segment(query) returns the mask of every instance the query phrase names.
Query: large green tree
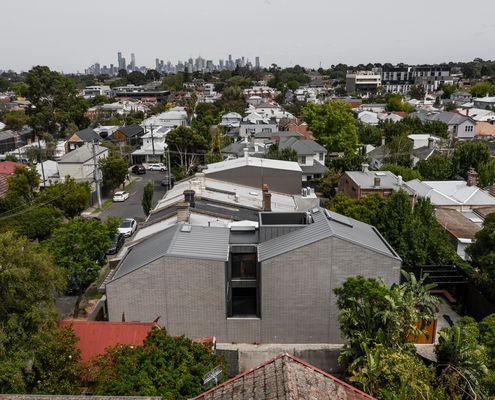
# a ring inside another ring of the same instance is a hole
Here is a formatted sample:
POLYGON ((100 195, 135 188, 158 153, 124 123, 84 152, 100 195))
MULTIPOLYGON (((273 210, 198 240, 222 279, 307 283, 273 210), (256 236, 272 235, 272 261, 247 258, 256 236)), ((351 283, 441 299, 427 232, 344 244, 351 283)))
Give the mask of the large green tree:
POLYGON ((293 149, 292 148, 288 148, 280 149, 278 144, 276 143, 271 145, 266 153, 265 157, 269 159, 275 159, 289 161, 293 161, 297 162, 298 158, 297 152, 293 149))
POLYGON ((71 218, 80 215, 82 211, 87 208, 91 193, 90 185, 86 182, 77 182, 72 178, 68 176, 63 182, 58 182, 52 183, 43 190, 36 198, 36 202, 40 204, 50 204, 62 211, 66 217, 71 218))
POLYGON ((52 255, 56 266, 65 274, 67 282, 67 292, 81 296, 87 288, 98 276, 98 272, 105 262, 105 255, 111 243, 111 239, 115 233, 116 229, 112 222, 104 223, 95 219, 86 219, 79 217, 70 220, 59 228, 54 231, 51 238, 44 243, 45 247, 49 250, 52 255))
POLYGON ((492 96, 495 94, 495 85, 494 85, 489 82, 485 81, 486 82, 479 82, 474 84, 469 90, 471 94, 475 97, 479 97, 492 96))
POLYGON ((206 151, 208 147, 208 143, 203 136, 193 129, 185 126, 181 126, 174 129, 167 134, 167 143, 174 157, 172 159, 174 162, 175 166, 179 168, 181 174, 185 176, 189 176, 200 161, 206 157, 206 151))
POLYGON ((142 199, 141 203, 142 205, 143 210, 146 216, 148 216, 153 206, 153 198, 154 188, 153 183, 152 181, 148 181, 145 185, 144 187, 142 199))
POLYGON ((202 377, 216 366, 221 366, 224 372, 220 379, 225 377, 225 366, 221 357, 212 353, 210 346, 194 342, 184 336, 178 337, 170 337, 164 328, 154 328, 148 335, 142 346, 133 346, 121 345, 113 349, 109 349, 107 353, 94 361, 93 365, 95 372, 93 379, 96 383, 94 393, 100 395, 127 396, 160 396, 164 399, 176 400, 192 398, 204 391, 202 377))
POLYGON ((33 105, 28 111, 29 119, 29 124, 37 134, 44 132, 55 134, 64 131, 66 126, 72 122, 82 128, 87 127, 88 121, 84 114, 87 109, 87 104, 84 98, 78 96, 78 92, 73 80, 69 77, 61 75, 45 66, 35 66, 26 75, 25 83, 27 84, 26 95, 33 105))
POLYGON ((40 178, 39 174, 34 166, 28 167, 16 167, 14 171, 14 175, 7 178, 8 188, 8 192, 18 198, 27 203, 31 203, 34 199, 40 183, 40 178))
POLYGON ((441 155, 433 155, 426 160, 419 161, 416 167, 422 177, 426 180, 447 180, 451 178, 452 174, 452 165, 450 160, 448 157, 441 155))
POLYGON ((48 374, 52 368, 60 368, 56 373, 64 374, 64 365, 56 367, 49 362, 39 362, 45 353, 44 349, 54 332, 57 313, 54 306, 55 294, 64 288, 64 280, 61 271, 53 266, 50 255, 38 245, 31 242, 27 239, 8 231, 0 233, 0 373, 0 393, 28 393, 34 391, 40 383, 36 377, 40 374, 48 374))
POLYGON ((341 101, 329 101, 323 104, 319 104, 309 103, 303 110, 304 117, 316 139, 331 152, 349 152, 351 153, 355 151, 358 143, 358 138, 356 124, 354 117, 351 111, 351 106, 345 102, 341 101))
POLYGON ((103 186, 113 191, 122 184, 124 183, 126 178, 128 174, 128 166, 127 162, 123 159, 119 157, 113 156, 109 156, 99 160, 99 165, 102 172, 103 178, 103 186))
POLYGON ((453 173, 460 175, 465 178, 467 177, 467 173, 472 167, 477 171, 481 164, 488 162, 491 158, 491 154, 488 145, 483 141, 464 141, 459 143, 458 143, 454 151, 452 162, 453 173))

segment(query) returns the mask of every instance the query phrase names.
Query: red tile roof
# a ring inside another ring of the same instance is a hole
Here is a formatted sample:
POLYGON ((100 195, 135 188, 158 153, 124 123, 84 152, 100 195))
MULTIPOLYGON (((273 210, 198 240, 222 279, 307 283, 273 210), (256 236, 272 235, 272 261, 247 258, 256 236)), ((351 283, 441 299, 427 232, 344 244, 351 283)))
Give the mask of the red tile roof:
POLYGON ((119 344, 134 345, 141 345, 148 334, 154 326, 159 326, 154 322, 116 322, 98 321, 76 320, 64 320, 58 322, 61 328, 71 325, 75 334, 79 339, 77 347, 81 352, 81 360, 85 362, 96 356, 104 354, 106 349, 110 347, 114 347, 119 344))
POLYGON ((218 399, 228 400, 267 399, 279 400, 288 399, 350 400, 373 400, 374 398, 329 374, 290 354, 284 353, 219 385, 201 394, 193 399, 213 400, 218 399))
POLYGON ((26 165, 17 162, 9 161, 3 161, 5 162, 0 162, 0 174, 5 175, 11 175, 13 174, 16 167, 26 167, 26 165))

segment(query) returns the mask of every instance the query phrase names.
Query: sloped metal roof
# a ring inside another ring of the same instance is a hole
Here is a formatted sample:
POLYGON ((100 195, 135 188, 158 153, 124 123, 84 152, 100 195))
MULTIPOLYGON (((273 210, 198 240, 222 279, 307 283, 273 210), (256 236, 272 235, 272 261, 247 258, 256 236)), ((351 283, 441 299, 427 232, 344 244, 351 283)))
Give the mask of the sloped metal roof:
POLYGON ((229 237, 230 233, 229 228, 199 226, 195 226, 183 224, 176 224, 168 228, 151 236, 131 247, 124 257, 117 270, 112 280, 115 280, 144 266, 162 257, 168 256, 172 257, 193 258, 208 260, 227 261, 229 256, 229 237))
POLYGON ((373 226, 364 223, 341 215, 330 211, 317 208, 312 211, 313 223, 308 225, 303 228, 261 243, 258 248, 258 260, 261 262, 285 253, 308 245, 330 237, 336 237, 393 258, 401 259, 373 226))

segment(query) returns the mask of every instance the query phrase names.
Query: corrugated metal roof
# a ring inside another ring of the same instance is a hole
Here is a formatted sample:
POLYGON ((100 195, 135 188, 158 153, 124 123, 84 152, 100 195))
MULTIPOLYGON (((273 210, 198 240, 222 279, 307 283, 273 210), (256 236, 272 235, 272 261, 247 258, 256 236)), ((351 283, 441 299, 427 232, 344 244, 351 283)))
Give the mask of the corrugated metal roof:
POLYGON ((182 225, 177 231, 175 237, 166 255, 180 257, 206 259, 222 261, 227 261, 229 254, 229 237, 230 233, 229 228, 196 226, 188 225, 186 226, 192 228, 188 231, 181 229, 187 225, 182 225))
POLYGON ((74 333, 79 339, 76 346, 81 352, 81 359, 84 363, 96 356, 105 354, 107 348, 117 346, 118 344, 133 345, 137 346, 142 344, 144 340, 153 327, 159 325, 153 322, 116 322, 98 321, 76 320, 64 320, 59 322, 60 327, 72 326, 74 333))
POLYGON ((180 225, 174 225, 131 247, 123 259, 114 276, 114 280, 119 278, 165 255, 167 252, 171 244, 180 225))
POLYGON ((228 228, 216 227, 196 226, 180 224, 176 224, 147 238, 130 248, 120 264, 113 278, 115 280, 144 266, 162 257, 168 256, 175 257, 194 258, 210 260, 227 261, 229 253, 229 238, 230 232, 228 228))
POLYGON ((258 259, 260 262, 333 236, 380 253, 387 256, 399 259, 396 253, 373 226, 364 223, 329 211, 327 216, 322 208, 317 211, 312 211, 313 222, 302 229, 297 230, 262 243, 258 246, 258 259))

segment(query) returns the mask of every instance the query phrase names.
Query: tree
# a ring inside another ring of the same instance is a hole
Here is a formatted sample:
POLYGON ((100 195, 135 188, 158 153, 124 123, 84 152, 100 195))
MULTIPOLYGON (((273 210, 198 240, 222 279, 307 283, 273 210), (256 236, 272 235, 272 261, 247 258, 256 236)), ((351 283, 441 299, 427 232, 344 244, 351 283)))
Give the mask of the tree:
POLYGON ((478 169, 478 174, 479 172, 478 178, 479 186, 483 187, 490 186, 495 184, 495 159, 490 157, 490 160, 486 162, 479 164, 478 169))
POLYGON ((58 209, 49 204, 42 206, 37 205, 32 207, 28 206, 15 212, 13 216, 0 220, 0 227, 4 230, 11 230, 32 240, 36 240, 40 241, 45 240, 50 237, 53 231, 61 225, 62 221, 62 212, 58 209))
POLYGON ((222 161, 223 157, 222 156, 221 136, 220 132, 221 132, 219 127, 216 127, 211 148, 210 159, 210 163, 214 163, 217 162, 222 161))
POLYGON ((49 254, 38 245, 31 242, 27 239, 8 231, 0 233, 0 286, 0 346, 0 393, 25 393, 30 391, 30 381, 33 365, 38 356, 40 349, 46 341, 46 334, 54 329, 57 313, 54 306, 54 294, 63 289, 64 281, 61 272, 54 268, 49 254))
POLYGON ((494 298, 492 289, 495 282, 495 213, 490 213, 485 219, 483 223, 483 228, 475 234, 475 241, 467 247, 466 252, 471 258, 473 266, 479 269, 481 277, 485 284, 489 288, 489 294, 490 298, 494 298))
POLYGON ((141 203, 142 204, 143 210, 146 216, 148 216, 153 206, 153 195, 154 191, 153 182, 149 181, 145 184, 141 203))
POLYGON ((112 156, 108 156, 99 160, 99 164, 103 175, 103 185, 107 188, 113 191, 119 186, 124 183, 126 178, 128 174, 128 166, 127 162, 123 159, 119 157, 112 156))
POLYGON ((88 206, 91 194, 91 189, 88 182, 76 182, 74 178, 67 176, 63 182, 58 182, 52 183, 37 195, 36 202, 42 204, 49 203, 63 212, 66 217, 71 218, 78 216, 88 206))
POLYGON ((414 109, 414 107, 404 100, 403 96, 397 93, 388 93, 386 96, 386 110, 390 112, 397 111, 408 112, 412 112, 414 109))
POLYGON ((413 169, 399 165, 395 164, 386 164, 380 169, 382 170, 391 172, 398 176, 402 177, 404 181, 408 181, 410 180, 417 179, 421 180, 422 179, 422 175, 420 174, 418 170, 413 169))
POLYGON ((479 82, 474 84, 469 90, 473 97, 480 97, 491 96, 495 95, 495 86, 493 85, 489 82, 485 81, 486 82, 479 82))
POLYGON ((396 164, 405 167, 410 168, 411 164, 412 147, 413 147, 412 143, 407 136, 396 136, 391 139, 386 145, 389 151, 389 154, 386 159, 387 163, 396 164))
POLYGON ((297 162, 298 158, 297 152, 293 149, 288 147, 281 150, 280 151, 279 145, 276 143, 271 145, 266 153, 265 157, 269 159, 275 159, 289 161, 293 161, 297 162))
POLYGON ((308 104, 303 110, 304 117, 316 139, 330 151, 345 152, 353 153, 357 147, 358 139, 356 124, 351 109, 350 105, 342 101, 330 101, 320 105, 312 103, 308 104))
POLYGON ((435 285, 425 285, 424 278, 418 281, 413 274, 402 272, 405 282, 401 284, 394 284, 388 289, 383 282, 375 279, 366 279, 361 276, 348 278, 340 288, 334 289, 339 310, 339 321, 341 328, 341 332, 346 341, 341 359, 352 361, 350 369, 361 363, 366 352, 366 348, 370 349, 379 343, 389 348, 400 350, 404 348, 410 338, 424 332, 425 324, 429 323, 435 316, 439 302, 437 298, 429 294, 429 290, 435 285))
MULTIPOLYGON (((225 372, 225 365, 221 357, 212 353, 208 345, 196 343, 185 337, 170 337, 164 328, 155 327, 148 335, 142 346, 133 346, 121 345, 112 349, 108 349, 107 354, 99 357, 93 363, 93 367, 96 372, 92 379, 96 384, 93 392, 98 395, 131 396, 161 396, 165 399, 185 399, 194 397, 204 391, 203 382, 203 376, 216 366, 221 366, 225 372)), ((224 380, 225 373, 220 379, 224 380)))
POLYGON ((467 177, 467 172, 472 168, 478 170, 481 164, 489 161, 491 157, 491 154, 487 144, 482 141, 466 141, 458 143, 455 149, 452 160, 453 173, 461 176, 465 178, 467 177))
POLYGON ((111 238, 116 234, 116 228, 111 221, 105 224, 95 219, 86 219, 78 217, 69 221, 53 232, 52 237, 48 241, 44 242, 44 246, 49 250, 53 257, 56 266, 65 274, 67 281, 67 292, 78 295, 79 296, 75 309, 75 314, 77 317, 78 306, 82 295, 89 285, 98 277, 98 273, 101 267, 105 262, 105 255, 111 243, 111 238))
POLYGON ((386 202, 385 198, 376 194, 372 194, 358 199, 353 199, 348 197, 342 193, 337 193, 327 206, 330 209, 336 212, 358 220, 372 225, 376 225, 380 222, 383 208, 386 202))
POLYGON ((452 94, 454 94, 457 89, 456 85, 450 84, 441 83, 439 87, 439 91, 440 89, 443 93, 442 94, 442 98, 445 99, 450 99, 452 94))
POLYGON ((7 112, 3 118, 3 120, 6 126, 6 129, 17 130, 21 129, 24 125, 26 125, 28 121, 28 117, 25 114, 23 110, 19 111, 15 110, 13 111, 7 112))
POLYGON ((27 73, 25 82, 28 86, 26 91, 26 95, 34 107, 28 108, 29 124, 37 134, 43 132, 47 132, 53 134, 64 131, 66 126, 72 121, 81 128, 86 127, 88 123, 87 119, 84 115, 87 109, 87 103, 85 99, 78 96, 78 92, 73 80, 54 71, 45 66, 35 66, 27 73))
POLYGON ((312 179, 316 184, 316 191, 321 192, 324 198, 333 198, 336 194, 336 189, 338 185, 338 181, 341 175, 341 173, 333 168, 329 168, 324 174, 323 177, 312 179))
POLYGON ((39 187, 40 182, 40 178, 39 174, 34 166, 28 167, 16 167, 14 171, 14 175, 7 178, 8 188, 8 192, 11 194, 27 203, 31 203, 34 200, 35 194, 39 187))
POLYGON ((428 368, 419 357, 412 353, 387 348, 382 345, 378 345, 371 349, 366 349, 365 360, 359 367, 352 371, 352 375, 349 379, 352 383, 366 392, 371 395, 381 399, 401 399, 405 400, 428 399, 442 399, 443 395, 442 390, 435 389, 435 372, 433 368, 428 368))
POLYGON ((138 71, 133 71, 128 74, 126 78, 128 83, 135 85, 141 85, 145 84, 147 80, 145 76, 142 72, 138 71))
POLYGON ((185 176, 189 176, 198 162, 199 158, 199 152, 204 153, 208 145, 205 139, 193 129, 183 126, 179 126, 168 133, 166 138, 168 146, 171 150, 176 152, 177 156, 174 158, 175 163, 180 169, 185 176))
POLYGON ((419 161, 416 167, 423 179, 428 180, 449 180, 452 176, 452 166, 450 160, 446 156, 440 155, 433 155, 426 160, 419 161))
POLYGON ((484 398, 483 390, 481 384, 482 379, 488 371, 484 361, 483 347, 478 344, 476 338, 471 337, 468 330, 458 324, 455 325, 441 330, 439 336, 439 341, 435 348, 438 363, 441 369, 439 380, 446 392, 449 398, 474 398, 484 398))
POLYGON ((159 72, 154 69, 148 69, 145 76, 146 81, 150 82, 152 81, 156 81, 160 79, 161 75, 159 72))
POLYGON ((413 85, 410 90, 409 94, 413 99, 422 100, 424 99, 426 93, 424 87, 420 85, 413 85))

